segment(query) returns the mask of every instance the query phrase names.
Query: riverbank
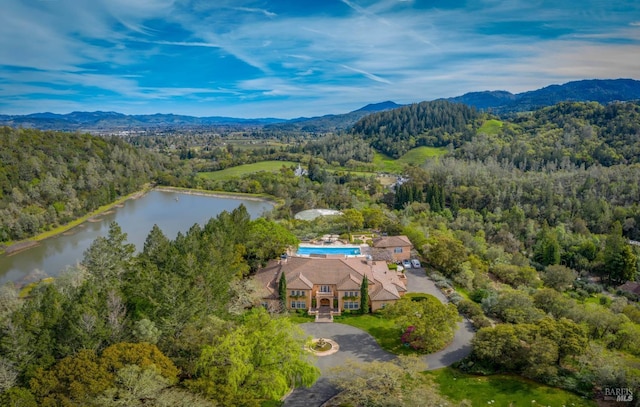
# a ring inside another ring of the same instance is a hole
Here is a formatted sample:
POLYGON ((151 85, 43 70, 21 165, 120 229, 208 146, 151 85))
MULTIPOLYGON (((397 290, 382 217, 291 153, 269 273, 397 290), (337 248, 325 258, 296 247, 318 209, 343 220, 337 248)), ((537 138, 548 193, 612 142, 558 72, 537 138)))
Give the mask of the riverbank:
POLYGON ((47 231, 25 240, 12 243, 3 249, 0 249, 0 254, 12 255, 27 249, 37 246, 39 241, 65 233, 77 226, 122 204, 129 199, 138 199, 153 189, 152 184, 145 184, 142 190, 131 193, 118 199, 110 204, 104 205, 93 211, 85 215, 70 222, 47 231))
POLYGON ((125 202, 130 199, 137 199, 154 190, 165 192, 171 192, 192 195, 217 197, 218 198, 233 198, 254 201, 261 201, 270 202, 277 206, 280 202, 273 196, 262 194, 255 194, 237 193, 221 191, 213 191, 198 189, 194 189, 175 187, 157 187, 150 184, 146 184, 143 189, 127 195, 107 205, 102 206, 95 210, 85 215, 70 222, 37 235, 31 238, 16 242, 11 242, 5 249, 0 248, 0 254, 12 255, 31 248, 37 246, 39 241, 52 237, 66 233, 85 222, 99 221, 96 218, 101 215, 112 213, 114 208, 122 207, 125 202))
POLYGON ((255 201, 265 201, 273 203, 277 205, 281 203, 278 199, 270 195, 264 194, 260 194, 238 193, 222 191, 215 191, 200 189, 196 189, 176 187, 169 187, 163 186, 154 188, 154 190, 166 192, 176 192, 190 195, 209 196, 221 198, 234 198, 255 201))
MULTIPOLYGON (((38 245, 40 243, 37 241, 22 241, 11 245, 7 247, 4 251, 5 254, 10 255, 12 255, 24 250, 26 250, 33 247, 38 245)), ((4 252, 1 251, 0 252, 1 255, 4 252)))

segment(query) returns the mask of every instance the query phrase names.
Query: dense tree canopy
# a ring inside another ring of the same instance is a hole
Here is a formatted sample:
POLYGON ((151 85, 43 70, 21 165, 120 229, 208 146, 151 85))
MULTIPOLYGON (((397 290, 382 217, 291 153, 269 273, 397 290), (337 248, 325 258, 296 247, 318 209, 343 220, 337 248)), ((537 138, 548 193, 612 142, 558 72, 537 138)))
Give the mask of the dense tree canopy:
POLYGON ((231 212, 224 212, 203 226, 195 225, 172 241, 168 240, 159 228, 154 227, 147 238, 142 252, 136 255, 118 225, 113 222, 107 236, 95 240, 86 252, 79 269, 69 271, 51 282, 40 282, 31 290, 28 297, 18 302, 11 286, 3 287, 0 345, 0 373, 5 380, 1 383, 11 400, 36 400, 39 405, 137 406, 154 399, 154 405, 203 405, 204 400, 234 405, 241 400, 279 399, 292 385, 309 385, 318 377, 317 370, 309 362, 303 348, 305 338, 285 319, 274 319, 259 307, 243 317, 248 309, 260 304, 255 292, 244 278, 250 269, 250 261, 260 263, 281 253, 286 245, 296 243, 297 239, 278 223, 264 219, 251 220, 244 205, 231 212), (236 367, 242 371, 248 363, 254 368, 229 390, 211 393, 195 385, 191 388, 202 396, 175 387, 180 372, 183 378, 197 378, 197 384, 209 377, 204 366, 209 351, 224 349, 224 344, 234 345, 239 337, 247 348, 228 348, 230 352, 238 351, 238 357, 250 353, 236 367), (276 387, 270 380, 279 374, 276 387))
POLYGON ((353 126, 352 131, 355 135, 360 135, 366 140, 377 150, 393 157, 398 158, 412 148, 419 146, 446 146, 450 144, 457 146, 466 140, 470 140, 475 134, 475 129, 480 116, 474 109, 462 104, 457 104, 442 100, 427 102, 423 102, 369 115, 363 118, 353 126))
POLYGON ((250 406, 259 406, 262 400, 277 400, 289 391, 292 386, 311 385, 319 376, 319 370, 306 361, 312 356, 304 348, 306 339, 301 330, 293 325, 288 319, 271 317, 265 310, 258 307, 246 315, 242 325, 223 335, 218 336, 213 343, 204 347, 198 362, 196 377, 188 386, 208 397, 219 401, 222 405, 235 406, 241 405, 250 406))
POLYGON ((150 152, 132 147, 120 139, 77 134, 26 129, 13 129, 6 127, 0 129, 0 216, 0 242, 24 239, 73 219, 106 204, 111 203, 117 198, 139 190, 142 185, 153 180, 158 173, 164 170, 167 160, 150 152))
POLYGON ((385 308, 384 313, 387 317, 392 318, 405 334, 402 339, 416 350, 427 353, 439 350, 452 340, 457 326, 458 315, 457 310, 453 304, 444 305, 436 298, 429 295, 414 298, 407 296, 385 308))

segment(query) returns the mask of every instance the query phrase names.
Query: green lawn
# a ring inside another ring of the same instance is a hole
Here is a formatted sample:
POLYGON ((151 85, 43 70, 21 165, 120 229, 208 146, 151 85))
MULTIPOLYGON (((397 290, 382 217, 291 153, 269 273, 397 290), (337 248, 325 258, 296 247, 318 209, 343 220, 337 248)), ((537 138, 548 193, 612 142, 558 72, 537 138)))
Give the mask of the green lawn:
POLYGON ((420 165, 430 158, 436 158, 441 156, 447 153, 448 151, 446 147, 430 147, 422 146, 410 150, 398 160, 402 163, 420 165))
POLYGON ((440 386, 440 393, 454 401, 471 400, 473 406, 485 406, 489 405, 496 406, 547 406, 560 407, 564 406, 587 407, 595 407, 596 403, 566 391, 556 388, 547 386, 518 376, 506 375, 479 376, 466 374, 451 368, 445 368, 425 373, 434 378, 435 382, 440 386))
POLYGON ((489 135, 498 135, 503 125, 503 122, 498 120, 492 119, 484 122, 482 126, 478 129, 477 133, 483 133, 489 135))
POLYGON ((201 177, 217 181, 224 180, 236 177, 240 177, 247 174, 254 173, 262 171, 275 172, 279 171, 282 166, 289 167, 298 165, 298 163, 290 161, 264 161, 255 163, 248 164, 227 168, 223 170, 210 172, 206 172, 198 173, 201 177))
POLYGON ((405 165, 411 164, 416 165, 421 165, 427 160, 432 158, 441 156, 447 153, 447 147, 430 147, 422 146, 410 150, 397 160, 377 152, 375 153, 373 162, 377 171, 391 173, 401 173, 405 165))
MULTIPOLYGON (((391 320, 380 313, 364 314, 345 314, 334 317, 334 322, 350 325, 361 329, 367 332, 374 337, 374 338, 382 348, 392 353, 400 355, 414 355, 418 353, 414 350, 404 346, 401 341, 402 330, 391 320)), ((409 293, 404 296, 417 299, 421 298, 432 297, 430 294, 416 293, 409 293)))

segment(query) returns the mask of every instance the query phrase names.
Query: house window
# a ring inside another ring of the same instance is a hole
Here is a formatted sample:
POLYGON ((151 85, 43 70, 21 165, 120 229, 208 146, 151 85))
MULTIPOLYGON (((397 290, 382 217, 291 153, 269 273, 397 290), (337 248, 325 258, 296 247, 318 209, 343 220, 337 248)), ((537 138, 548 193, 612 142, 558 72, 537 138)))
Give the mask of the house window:
POLYGON ((359 292, 357 291, 347 291, 344 293, 344 297, 357 297, 359 296, 359 292))
POLYGON ((402 253, 403 251, 402 247, 398 247, 394 248, 394 253, 402 253))
POLYGON ((300 297, 305 296, 305 291, 301 290, 291 290, 291 294, 289 295, 296 297, 294 296, 300 297))
POLYGON ((330 287, 329 285, 321 285, 320 288, 320 292, 324 293, 328 293, 331 292, 330 287))
POLYGON ((304 301, 291 301, 291 308, 296 309, 305 309, 306 307, 306 302, 304 301))
POLYGON ((348 310, 355 309, 359 309, 359 302, 355 301, 345 301, 344 304, 344 309, 348 310))

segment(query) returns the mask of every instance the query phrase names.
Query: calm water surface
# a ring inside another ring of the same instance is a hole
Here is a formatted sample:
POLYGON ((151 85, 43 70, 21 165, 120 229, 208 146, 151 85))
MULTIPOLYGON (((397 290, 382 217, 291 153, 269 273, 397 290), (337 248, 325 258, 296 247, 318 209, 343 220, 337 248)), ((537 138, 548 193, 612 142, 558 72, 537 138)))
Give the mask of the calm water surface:
POLYGON ((203 224, 223 211, 231 211, 241 204, 245 205, 253 219, 274 208, 271 202, 229 198, 225 198, 160 191, 151 191, 143 197, 126 201, 123 208, 114 208, 114 213, 99 216, 100 222, 86 222, 64 234, 44 240, 37 246, 10 256, 0 254, 0 283, 11 281, 21 282, 36 274, 41 275, 40 271, 52 276, 57 275, 69 265, 74 265, 82 259, 83 253, 97 236, 106 236, 111 222, 116 221, 128 236, 128 242, 134 243, 140 251, 147 236, 154 224, 158 225, 169 239, 174 239, 178 232, 185 232, 196 223, 203 224))

